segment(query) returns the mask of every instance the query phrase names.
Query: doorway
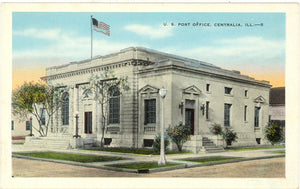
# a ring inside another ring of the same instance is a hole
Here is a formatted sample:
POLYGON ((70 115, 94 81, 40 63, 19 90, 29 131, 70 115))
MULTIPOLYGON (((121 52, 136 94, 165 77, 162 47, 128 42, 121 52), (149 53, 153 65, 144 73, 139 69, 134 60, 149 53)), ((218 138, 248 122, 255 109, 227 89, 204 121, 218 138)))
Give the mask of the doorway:
POLYGON ((189 125, 191 128, 191 134, 194 135, 194 109, 185 109, 185 125, 189 125))
POLYGON ((85 112, 84 118, 85 122, 84 120, 85 132, 87 134, 92 134, 92 112, 85 112))

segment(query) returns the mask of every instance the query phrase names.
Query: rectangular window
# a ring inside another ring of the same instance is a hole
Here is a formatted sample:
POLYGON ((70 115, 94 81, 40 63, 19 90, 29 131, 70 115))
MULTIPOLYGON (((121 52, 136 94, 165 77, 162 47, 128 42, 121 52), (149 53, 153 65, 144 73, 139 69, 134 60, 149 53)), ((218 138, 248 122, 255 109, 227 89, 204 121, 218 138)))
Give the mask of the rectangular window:
POLYGON ((120 122, 120 98, 118 97, 114 97, 110 99, 109 104, 109 124, 119 124, 120 122))
POLYGON ((145 124, 154 123, 156 123, 156 99, 148 99, 144 101, 145 103, 145 124))
POLYGON ((248 97, 248 90, 245 90, 245 97, 248 97))
POLYGON ((225 94, 231 94, 232 88, 226 87, 225 88, 225 94))
POLYGON ((153 146, 154 140, 152 139, 144 139, 144 147, 152 147, 153 146))
POLYGON ((257 144, 261 144, 261 138, 256 138, 256 140, 257 144))
POLYGON ((26 121, 26 131, 30 130, 31 125, 30 127, 30 121, 26 121))
POLYGON ((230 112, 231 104, 225 104, 224 107, 224 126, 225 126, 229 127, 230 125, 230 112))
POLYGON ((260 107, 255 107, 255 111, 254 124, 255 127, 259 127, 259 121, 260 107))
POLYGON ((45 125, 45 109, 43 109, 45 108, 41 109, 41 125, 45 125))
POLYGON ((84 132, 87 134, 92 134, 92 112, 85 112, 84 119, 84 124, 85 128, 84 132))
POLYGON ((11 121, 11 130, 14 130, 14 121, 11 121))
POLYGON ((68 93, 64 93, 63 97, 61 114, 62 114, 62 124, 65 125, 69 125, 69 95, 68 93))
POLYGON ((112 141, 112 138, 104 138, 104 145, 110 145, 112 141))
POLYGON ((210 84, 206 84, 206 92, 209 92, 210 90, 210 84))
POLYGON ((245 105, 244 108, 244 121, 247 121, 247 105, 245 105))
POLYGON ((206 101, 206 118, 208 121, 209 117, 209 101, 206 101))

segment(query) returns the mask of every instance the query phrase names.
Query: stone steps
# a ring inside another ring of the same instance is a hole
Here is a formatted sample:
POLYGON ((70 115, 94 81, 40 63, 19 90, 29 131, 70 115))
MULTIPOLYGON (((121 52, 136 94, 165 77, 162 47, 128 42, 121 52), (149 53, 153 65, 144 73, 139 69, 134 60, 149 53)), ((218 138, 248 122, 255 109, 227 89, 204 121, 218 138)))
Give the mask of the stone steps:
POLYGON ((217 146, 212 142, 214 141, 212 141, 206 137, 203 137, 202 140, 202 146, 200 150, 200 151, 208 153, 223 152, 225 151, 223 147, 219 146, 217 146))
POLYGON ((27 147, 31 148, 38 148, 55 149, 67 149, 69 146, 71 137, 45 137, 43 138, 28 138, 25 143, 24 145, 27 147))

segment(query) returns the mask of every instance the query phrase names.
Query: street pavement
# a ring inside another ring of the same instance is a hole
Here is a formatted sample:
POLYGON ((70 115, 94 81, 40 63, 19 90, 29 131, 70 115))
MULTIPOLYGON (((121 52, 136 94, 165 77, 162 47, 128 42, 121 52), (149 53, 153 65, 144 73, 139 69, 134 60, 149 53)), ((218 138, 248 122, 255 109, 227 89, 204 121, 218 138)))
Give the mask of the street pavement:
MULTIPOLYGON (((279 177, 284 177, 285 173, 285 159, 282 155, 273 153, 275 152, 284 151, 283 147, 278 149, 270 149, 241 151, 229 151, 214 153, 184 154, 177 154, 167 155, 166 158, 168 162, 180 162, 186 164, 187 167, 199 166, 199 164, 180 160, 178 159, 199 157, 220 156, 225 156, 247 158, 252 161, 247 161, 232 163, 228 163, 220 165, 211 165, 203 167, 188 168, 145 174, 140 174, 108 170, 104 170, 104 165, 118 163, 140 162, 147 161, 159 161, 159 155, 138 155, 123 153, 102 152, 72 149, 60 150, 54 150, 58 152, 88 154, 106 156, 120 156, 129 159, 125 160, 112 162, 101 162, 82 164, 84 163, 71 163, 74 165, 68 165, 63 161, 53 162, 49 162, 17 158, 13 158, 13 176, 16 177, 68 177, 167 177, 165 176, 172 177, 266 177, 270 178, 279 177)), ((45 149, 27 149, 20 145, 13 145, 13 152, 40 151, 50 151, 45 149)))
POLYGON ((13 158, 13 176, 16 177, 157 177, 161 178, 166 177, 198 178, 285 178, 285 158, 281 157, 281 158, 264 159, 225 164, 191 168, 181 169, 145 174, 140 174, 134 173, 113 171, 96 168, 92 168, 58 163, 25 159, 17 158, 13 158))

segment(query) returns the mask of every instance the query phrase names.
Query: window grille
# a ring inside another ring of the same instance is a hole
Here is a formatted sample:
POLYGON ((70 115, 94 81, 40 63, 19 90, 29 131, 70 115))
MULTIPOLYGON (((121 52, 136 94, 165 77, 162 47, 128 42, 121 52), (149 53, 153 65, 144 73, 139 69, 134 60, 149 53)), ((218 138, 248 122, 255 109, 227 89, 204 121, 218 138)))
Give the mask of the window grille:
POLYGON ((259 121, 260 107, 255 107, 255 111, 254 124, 255 127, 259 127, 259 121))
POLYGON ((145 100, 145 124, 154 123, 156 123, 156 99, 149 99, 145 100))
POLYGON ((62 124, 64 125, 68 125, 69 123, 69 95, 70 94, 66 93, 63 95, 62 102, 63 100, 62 105, 62 124))
POLYGON ((120 92, 118 88, 116 87, 112 87, 114 88, 111 88, 110 92, 109 109, 109 123, 112 124, 116 124, 120 123, 120 92))
POLYGON ((230 112, 231 104, 225 104, 224 107, 224 126, 228 126, 229 128, 230 124, 230 112))
POLYGON ((31 124, 30 126, 30 121, 26 121, 26 131, 30 130, 31 124))

